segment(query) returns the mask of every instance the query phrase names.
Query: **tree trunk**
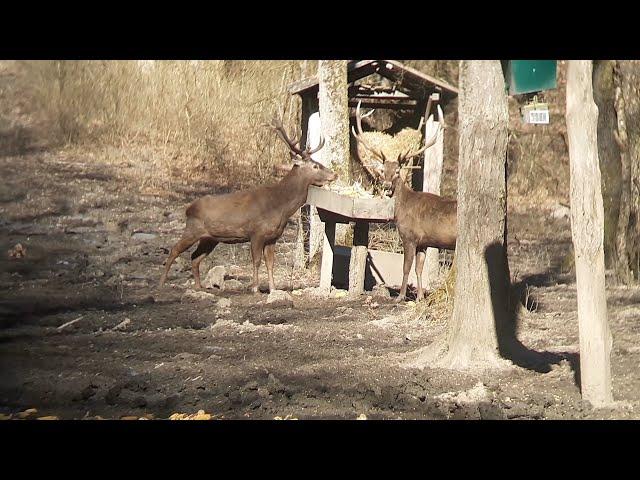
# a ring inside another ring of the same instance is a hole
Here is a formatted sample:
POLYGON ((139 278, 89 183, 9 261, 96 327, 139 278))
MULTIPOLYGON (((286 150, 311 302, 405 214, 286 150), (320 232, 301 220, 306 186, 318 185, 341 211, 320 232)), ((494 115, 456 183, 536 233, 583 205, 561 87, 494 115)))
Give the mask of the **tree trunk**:
POLYGON ((508 136, 508 107, 500 61, 462 61, 460 67, 459 126, 458 213, 459 228, 456 249, 457 270, 454 309, 447 337, 420 352, 408 365, 420 367, 428 365, 456 369, 502 368, 510 364, 500 358, 498 337, 508 317, 509 275, 506 251, 506 155, 508 136))
POLYGON ((581 60, 568 62, 567 80, 566 122, 569 147, 571 181, 571 225, 576 267, 580 352, 581 385, 583 397, 596 407, 604 406, 612 402, 610 370, 610 354, 612 339, 607 320, 605 288, 603 239, 604 235, 604 214, 597 144, 597 121, 598 111, 593 99, 592 74, 592 61, 581 60))
POLYGON ((604 243, 605 265, 614 270, 617 282, 628 284, 640 278, 640 107, 639 103, 640 71, 640 61, 623 61, 607 60, 594 62, 593 73, 594 99, 598 108, 598 151, 602 180, 602 190, 604 209, 604 243))
MULTIPOLYGON (((619 127, 622 119, 626 129, 627 139, 623 143, 622 149, 625 157, 623 162, 622 191, 628 199, 628 203, 623 204, 624 200, 621 195, 621 208, 621 214, 619 218, 617 235, 618 239, 617 247, 625 246, 625 254, 619 255, 628 261, 628 272, 624 272, 623 264, 620 264, 621 276, 620 280, 629 284, 635 279, 640 281, 640 60, 617 61, 617 68, 615 72, 616 82, 621 94, 622 111, 618 111, 619 127)), ((622 142, 622 135, 618 135, 622 142)))
MULTIPOLYGON (((342 181, 349 181, 351 177, 349 157, 349 118, 347 80, 347 61, 339 60, 320 60, 318 66, 319 88, 319 109, 322 132, 325 139, 325 145, 319 152, 318 161, 336 172, 342 181)), ((310 230, 310 246, 309 259, 313 258, 322 242, 324 227, 318 217, 316 209, 311 207, 312 215, 310 230)))
POLYGON ((347 86, 347 61, 341 60, 337 61, 333 60, 327 61, 321 60, 318 65, 319 87, 319 107, 322 126, 322 131, 326 141, 325 146, 320 151, 322 163, 332 167, 342 180, 349 181, 351 173, 349 167, 349 116, 347 86))
POLYGON ((615 104, 614 69, 617 61, 607 60, 593 62, 593 80, 594 100, 598 108, 598 154, 602 179, 602 190, 604 210, 604 242, 605 264, 612 269, 615 263, 617 228, 619 218, 621 183, 621 165, 619 148, 614 133, 618 129, 617 122, 615 104))

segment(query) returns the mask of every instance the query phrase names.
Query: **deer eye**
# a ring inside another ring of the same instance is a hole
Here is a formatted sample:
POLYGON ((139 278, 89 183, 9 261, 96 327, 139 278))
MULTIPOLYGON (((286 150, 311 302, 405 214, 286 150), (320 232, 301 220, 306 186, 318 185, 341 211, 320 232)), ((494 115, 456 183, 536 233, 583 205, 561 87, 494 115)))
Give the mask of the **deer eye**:
POLYGON ((317 170, 319 168, 317 164, 315 164, 314 163, 313 168, 317 170))

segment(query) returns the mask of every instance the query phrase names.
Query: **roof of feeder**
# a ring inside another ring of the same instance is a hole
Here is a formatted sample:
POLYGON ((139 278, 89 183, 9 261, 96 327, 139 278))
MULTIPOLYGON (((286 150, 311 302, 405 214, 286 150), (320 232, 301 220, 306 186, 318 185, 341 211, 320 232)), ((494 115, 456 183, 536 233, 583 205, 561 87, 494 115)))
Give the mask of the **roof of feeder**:
MULTIPOLYGON (((425 99, 434 93, 439 93, 444 104, 458 95, 458 89, 444 81, 428 75, 394 60, 353 60, 347 64, 347 79, 349 84, 376 73, 396 83, 399 90, 409 94, 413 98, 425 99)), ((312 76, 290 84, 288 88, 289 94, 305 96, 318 93, 319 85, 319 80, 317 76, 312 76)), ((403 97, 397 97, 399 101, 403 97)))

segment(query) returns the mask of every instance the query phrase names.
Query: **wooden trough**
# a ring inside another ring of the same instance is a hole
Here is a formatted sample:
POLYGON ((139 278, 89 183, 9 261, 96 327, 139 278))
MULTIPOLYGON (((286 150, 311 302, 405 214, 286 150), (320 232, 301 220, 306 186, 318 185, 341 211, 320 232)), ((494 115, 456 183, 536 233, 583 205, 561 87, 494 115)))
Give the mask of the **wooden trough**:
MULTIPOLYGON (((349 295, 358 295, 378 284, 384 284, 390 286, 399 286, 402 280, 403 254, 369 250, 369 223, 387 223, 393 220, 395 201, 391 198, 354 198, 325 189, 312 186, 308 190, 307 204, 315 206, 324 225, 324 230, 321 269, 320 287, 329 291, 331 285, 342 286, 348 285, 349 295), (336 223, 355 223, 352 247, 335 246, 336 223)), ((414 284, 416 280, 414 266, 412 266, 409 282, 414 284)), ((422 272, 423 282, 426 282, 426 272, 422 272)))

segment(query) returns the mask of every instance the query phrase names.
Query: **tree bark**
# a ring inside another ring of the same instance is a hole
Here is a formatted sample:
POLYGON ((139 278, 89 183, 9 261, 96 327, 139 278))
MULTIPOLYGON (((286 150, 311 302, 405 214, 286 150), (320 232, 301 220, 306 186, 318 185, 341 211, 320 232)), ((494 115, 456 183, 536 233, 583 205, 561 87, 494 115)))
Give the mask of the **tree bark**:
MULTIPOLYGON (((351 175, 349 157, 349 117, 347 79, 347 61, 339 60, 320 60, 318 64, 319 90, 319 110, 322 133, 325 139, 324 147, 319 151, 319 162, 335 171, 343 182, 350 181, 351 175)), ((310 246, 309 258, 312 259, 320 249, 324 228, 317 214, 317 210, 313 206, 311 209, 310 246)))
POLYGON ((333 168, 342 180, 350 181, 349 154, 349 117, 347 83, 347 61, 339 60, 320 60, 318 65, 319 87, 319 108, 323 134, 326 141, 325 146, 320 151, 321 162, 333 168))
POLYGON ((596 407, 606 406, 612 402, 610 370, 610 353, 612 341, 607 319, 605 288, 603 239, 604 235, 604 213, 597 143, 597 121, 598 111, 593 98, 592 75, 592 61, 569 61, 567 72, 567 89, 566 116, 571 178, 571 226, 576 268, 580 353, 581 388, 583 397, 596 407))
POLYGON ((609 268, 613 268, 615 264, 616 250, 617 226, 619 222, 619 217, 621 186, 621 168, 620 151, 614 135, 618 127, 615 103, 614 70, 617 61, 612 60, 594 61, 593 72, 593 80, 594 100, 598 108, 598 127, 597 131, 598 143, 598 154, 602 179, 602 190, 604 210, 604 243, 605 263, 609 268))
MULTIPOLYGON (((623 189, 628 195, 628 219, 619 219, 617 234, 618 238, 624 237, 624 244, 626 248, 626 255, 629 267, 629 273, 621 280, 629 282, 640 279, 640 61, 634 60, 617 61, 616 77, 624 104, 624 112, 618 112, 619 117, 623 116, 627 135, 627 141, 624 147, 626 155, 623 167, 626 171, 623 176, 623 189)), ((623 201, 621 197, 621 207, 623 201)))
POLYGON ((457 214, 459 228, 456 249, 457 271, 453 314, 447 337, 420 352, 407 365, 421 367, 428 365, 454 369, 473 369, 502 368, 512 365, 500 358, 498 337, 508 317, 509 275, 506 247, 506 153, 508 137, 508 107, 500 61, 462 61, 460 66, 459 129, 458 210, 457 214))

